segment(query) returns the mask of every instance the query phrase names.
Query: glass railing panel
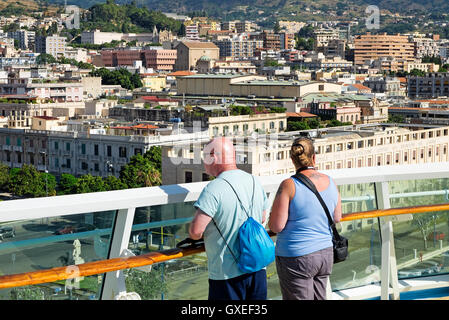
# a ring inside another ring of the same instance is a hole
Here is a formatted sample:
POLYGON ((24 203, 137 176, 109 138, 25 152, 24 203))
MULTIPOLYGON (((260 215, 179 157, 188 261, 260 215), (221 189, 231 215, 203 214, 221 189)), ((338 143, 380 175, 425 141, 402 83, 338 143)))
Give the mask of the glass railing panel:
MULTIPOLYGON (((1 223, 0 228, 0 274, 5 275, 36 271, 65 266, 69 266, 92 261, 107 259, 110 243, 113 222, 117 211, 108 211, 29 220, 10 223, 1 223)), ((22 300, 43 299, 47 300, 84 299, 98 299, 102 282, 103 274, 78 279, 44 284, 0 290, 0 300, 22 300)), ((77 272, 73 267, 68 267, 68 273, 77 272)))
MULTIPOLYGON (((381 247, 379 226, 378 219, 373 218, 348 221, 342 221, 336 226, 339 233, 347 238, 349 242, 349 255, 347 260, 334 265, 330 278, 332 290, 339 290, 366 285, 380 281, 381 255, 381 247)), ((373 210, 377 209, 374 186, 373 182, 372 183, 360 184, 344 185, 338 186, 342 201, 342 207, 343 215, 355 212, 373 210)))
MULTIPOLYGON (((418 277, 441 274, 449 272, 449 211, 434 212, 405 215, 398 221, 393 222, 396 255, 399 279, 418 277)), ((390 191, 390 202, 392 207, 403 207, 449 203, 448 193, 449 185, 449 179, 434 179, 403 181, 397 181, 389 183, 390 191)))

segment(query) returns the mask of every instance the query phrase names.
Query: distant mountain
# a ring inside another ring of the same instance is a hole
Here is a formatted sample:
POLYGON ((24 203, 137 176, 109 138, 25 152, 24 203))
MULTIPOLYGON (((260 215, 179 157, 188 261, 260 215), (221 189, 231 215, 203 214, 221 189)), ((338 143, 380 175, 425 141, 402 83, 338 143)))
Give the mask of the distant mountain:
MULTIPOLYGON (((206 12, 208 16, 224 18, 228 20, 241 18, 254 19, 260 18, 274 20, 280 18, 297 16, 310 21, 314 17, 318 19, 320 15, 325 19, 331 17, 339 18, 344 17, 364 17, 366 8, 370 5, 376 5, 382 10, 386 10, 395 13, 414 13, 421 12, 425 13, 432 12, 441 13, 448 12, 449 8, 449 0, 169 0, 115 0, 119 4, 125 4, 133 2, 140 6, 144 6, 150 9, 165 12, 173 12, 185 14, 195 12, 206 12)), ((104 3, 105 1, 97 0, 47 0, 51 3, 57 3, 63 5, 65 1, 69 4, 74 4, 86 8, 88 8, 97 3, 104 3)))

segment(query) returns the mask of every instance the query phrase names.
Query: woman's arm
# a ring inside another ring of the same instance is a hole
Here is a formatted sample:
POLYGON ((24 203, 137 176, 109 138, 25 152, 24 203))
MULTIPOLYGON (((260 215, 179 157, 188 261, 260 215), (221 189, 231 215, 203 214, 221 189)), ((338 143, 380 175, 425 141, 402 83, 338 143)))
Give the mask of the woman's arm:
POLYGON ((294 197, 295 193, 295 187, 294 182, 290 179, 285 179, 280 185, 273 203, 268 223, 268 227, 275 233, 281 232, 284 228, 287 222, 289 209, 290 200, 294 197))
POLYGON ((339 192, 337 190, 338 194, 338 200, 337 205, 334 211, 333 218, 334 222, 336 223, 340 222, 340 221, 342 217, 341 197, 339 192))

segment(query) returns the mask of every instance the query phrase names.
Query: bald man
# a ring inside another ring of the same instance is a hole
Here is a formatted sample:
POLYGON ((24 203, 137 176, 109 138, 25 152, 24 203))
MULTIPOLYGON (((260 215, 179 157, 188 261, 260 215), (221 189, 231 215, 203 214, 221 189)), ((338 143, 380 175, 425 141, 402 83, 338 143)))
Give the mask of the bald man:
POLYGON ((248 217, 245 210, 257 221, 263 223, 265 219, 268 202, 265 192, 259 182, 251 175, 237 168, 235 158, 235 150, 231 140, 224 137, 219 137, 210 141, 203 150, 203 157, 205 169, 208 174, 215 177, 203 190, 198 199, 193 205, 197 209, 189 229, 191 239, 199 239, 204 238, 206 252, 208 259, 209 283, 209 300, 266 300, 267 294, 266 272, 265 268, 253 273, 242 273, 237 266, 237 260, 239 256, 238 230, 248 217))

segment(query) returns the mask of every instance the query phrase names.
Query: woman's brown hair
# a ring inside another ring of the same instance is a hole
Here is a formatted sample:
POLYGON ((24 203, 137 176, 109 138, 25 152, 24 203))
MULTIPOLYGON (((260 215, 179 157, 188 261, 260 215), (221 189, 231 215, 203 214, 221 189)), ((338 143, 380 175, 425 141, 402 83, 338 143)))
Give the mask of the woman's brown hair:
POLYGON ((315 153, 313 142, 311 139, 304 137, 300 137, 295 139, 292 145, 291 150, 291 158, 296 168, 297 169, 302 167, 313 166, 313 156, 315 153))

